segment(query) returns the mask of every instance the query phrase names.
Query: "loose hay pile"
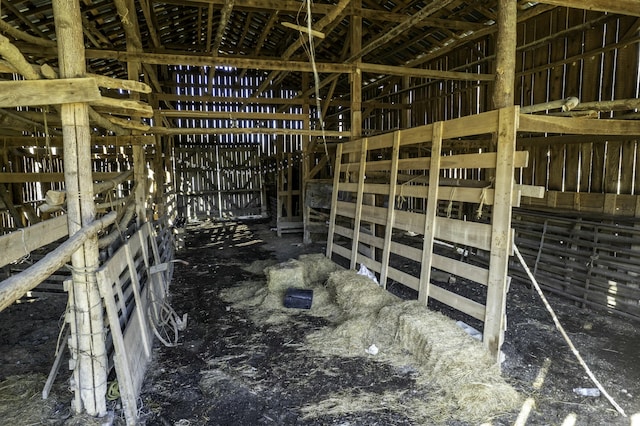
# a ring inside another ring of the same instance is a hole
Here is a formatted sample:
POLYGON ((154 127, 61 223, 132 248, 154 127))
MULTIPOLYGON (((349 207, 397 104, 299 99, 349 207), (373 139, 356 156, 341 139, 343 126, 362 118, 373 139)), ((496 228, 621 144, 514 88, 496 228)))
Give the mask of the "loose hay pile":
POLYGON ((417 423, 441 422, 454 419, 462 421, 479 422, 518 408, 520 398, 518 393, 500 377, 499 367, 493 363, 480 343, 469 336, 450 319, 441 314, 427 309, 416 301, 404 301, 383 289, 366 277, 339 267, 322 255, 306 255, 266 269, 267 285, 253 282, 227 290, 222 296, 237 307, 248 309, 255 321, 270 323, 282 323, 293 319, 293 315, 302 312, 327 319, 334 325, 308 335, 304 349, 315 355, 332 356, 368 356, 366 350, 374 345, 379 351, 374 359, 415 373, 416 389, 404 392, 369 393, 360 389, 344 391, 301 408, 307 419, 329 414, 338 415, 377 410, 388 410, 403 413, 417 423), (293 310, 283 307, 283 296, 288 287, 314 289, 313 307, 308 311, 293 310))
POLYGON ((2 424, 19 425, 60 424, 69 416, 67 405, 68 401, 61 405, 52 395, 46 400, 42 400, 42 390, 47 377, 37 374, 11 376, 0 382, 0 417, 2 424))

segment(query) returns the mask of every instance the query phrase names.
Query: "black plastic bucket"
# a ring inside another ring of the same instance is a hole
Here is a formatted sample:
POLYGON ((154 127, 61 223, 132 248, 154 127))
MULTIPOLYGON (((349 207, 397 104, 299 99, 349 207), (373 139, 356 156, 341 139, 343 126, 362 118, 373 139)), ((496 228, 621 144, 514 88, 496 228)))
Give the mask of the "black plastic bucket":
POLYGON ((306 289, 288 288, 286 291, 284 299, 284 306, 288 308, 306 309, 310 309, 312 304, 313 296, 313 290, 306 289))

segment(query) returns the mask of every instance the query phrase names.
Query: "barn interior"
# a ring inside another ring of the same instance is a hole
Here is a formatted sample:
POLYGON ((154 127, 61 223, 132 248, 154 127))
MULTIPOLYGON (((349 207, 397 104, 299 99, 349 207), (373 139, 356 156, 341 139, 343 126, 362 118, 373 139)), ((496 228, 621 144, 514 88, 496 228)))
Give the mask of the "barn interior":
MULTIPOLYGON (((39 309, 50 296, 62 302, 63 321, 49 320, 61 337, 50 341, 56 351, 43 361, 51 371, 42 396, 62 381, 71 389, 69 413, 130 424, 145 422, 139 398, 158 377, 157 354, 169 353, 189 327, 188 299, 207 298, 200 290, 187 294, 182 289, 201 279, 197 273, 218 262, 223 270, 231 252, 245 268, 254 260, 319 253, 346 270, 366 269, 380 285, 357 296, 363 300, 382 289, 475 327, 482 338, 477 347, 500 371, 513 322, 523 324, 524 318, 507 318, 514 291, 540 292, 566 308, 564 319, 590 315, 572 334, 588 350, 593 321, 601 325, 600 335, 621 336, 619 345, 608 340, 602 351, 618 355, 606 365, 622 378, 607 380, 611 394, 585 371, 581 387, 596 388, 601 399, 537 418, 547 423, 587 420, 604 424, 640 424, 637 380, 640 370, 629 371, 640 318, 640 7, 635 0, 468 0, 138 0, 0 0, 0 317, 3 323, 3 352, 11 351, 21 337, 8 338, 12 322, 39 309), (258 242, 270 241, 270 255, 248 251, 258 242), (118 385, 118 408, 109 405, 110 382, 118 385), (224 240, 239 240, 237 248, 213 241, 227 231, 224 240)), ((372 424, 373 420, 388 424, 478 424, 483 419, 446 417, 365 418, 361 410, 349 417, 281 417, 279 424, 372 424)), ((525 397, 514 412, 484 414, 498 424, 524 422, 535 404, 525 397)), ((227 288, 224 309, 257 309, 231 297, 227 288)), ((190 424, 185 410, 171 418, 170 424, 190 424)), ((517 366, 503 365, 505 380, 513 379, 517 366)), ((266 423, 275 416, 265 414, 243 424, 266 423)), ((194 424, 226 424, 202 417, 194 424)), ((0 378, 4 381, 15 366, 7 365, 0 378)), ((278 274, 273 265, 259 276, 278 274)), ((223 386, 211 374, 209 384, 223 386)), ((537 297, 525 300, 543 306, 537 297)))

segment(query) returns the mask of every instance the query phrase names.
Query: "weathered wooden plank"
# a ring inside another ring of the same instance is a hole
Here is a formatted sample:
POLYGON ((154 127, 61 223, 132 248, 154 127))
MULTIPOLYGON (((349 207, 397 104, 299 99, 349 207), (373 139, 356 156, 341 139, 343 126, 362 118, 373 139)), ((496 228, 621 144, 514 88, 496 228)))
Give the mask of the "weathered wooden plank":
MULTIPOLYGON (((356 266, 356 258, 358 251, 359 238, 360 234, 362 218, 362 212, 364 201, 363 197, 364 191, 365 168, 361 167, 358 174, 357 183, 358 187, 356 193, 356 201, 354 219, 354 234, 352 244, 352 255, 350 267, 353 270, 356 266)), ((360 161, 361 164, 366 163, 367 153, 367 139, 365 138, 362 142, 361 146, 360 161)))
MULTIPOLYGON (((465 222, 454 219, 449 219, 441 217, 437 217, 435 227, 436 231, 435 238, 440 240, 449 241, 453 243, 467 245, 485 250, 490 250, 491 238, 491 226, 487 224, 472 222, 465 222)), ((397 228, 406 231, 414 232, 417 234, 424 232, 424 214, 401 211, 396 211, 396 218, 397 228)), ((363 206, 362 210, 363 220, 382 225, 386 224, 386 209, 373 206, 363 206)), ((336 203, 337 209, 337 214, 353 219, 355 207, 353 203, 339 201, 336 203)))
POLYGON ((330 259, 333 251, 334 243, 334 235, 336 227, 337 203, 340 184, 340 167, 342 159, 342 152, 343 144, 338 144, 336 147, 336 153, 334 169, 333 189, 331 197, 331 208, 330 212, 328 232, 326 253, 326 257, 330 259))
MULTIPOLYGON (((64 173, 12 173, 0 172, 0 183, 14 183, 37 182, 64 182, 64 173)), ((116 178, 122 175, 118 172, 94 172, 92 175, 94 180, 104 181, 116 178)))
POLYGON ((0 267, 4 266, 25 256, 29 255, 29 253, 68 235, 67 219, 65 216, 62 216, 47 220, 0 237, 0 267))
POLYGON ((259 112, 261 113, 245 112, 205 111, 193 110, 162 110, 159 114, 164 117, 171 118, 183 118, 187 119, 198 118, 214 119, 237 120, 275 120, 302 121, 309 116, 304 114, 282 113, 275 113, 259 112))
POLYGON ((394 132, 394 143, 391 155, 392 159, 391 169, 389 181, 391 184, 387 185, 388 205, 387 220, 385 226, 385 233, 381 261, 380 282, 385 289, 388 275, 389 262, 391 251, 391 243, 395 218, 395 203, 397 190, 398 168, 399 150, 401 139, 401 132, 394 132))
POLYGON ((43 105, 60 104, 80 102, 95 102, 101 99, 100 92, 94 78, 70 78, 68 79, 46 80, 27 80, 5 81, 0 82, 0 108, 43 105))
POLYGON ((430 283, 433 248, 435 233, 436 219, 438 204, 438 190, 440 174, 440 168, 442 161, 441 153, 443 129, 442 121, 433 125, 432 143, 429 174, 429 188, 426 211, 424 217, 422 258, 421 259, 420 282, 418 292, 418 300, 422 303, 426 305, 428 301, 431 286, 430 283))
POLYGON ((499 360, 506 322, 506 308, 507 276, 509 257, 513 249, 513 233, 511 227, 513 180, 513 170, 517 124, 519 115, 518 107, 501 109, 498 132, 498 154, 496 167, 495 194, 494 205, 492 209, 492 225, 488 287, 483 338, 483 344, 489 351, 494 359, 499 360))
POLYGON ((41 282, 67 262, 72 253, 78 250, 87 239, 94 236, 97 232, 115 221, 116 216, 116 212, 112 212, 84 227, 63 243, 54 251, 47 254, 37 263, 28 269, 5 280, 0 283, 0 311, 2 311, 16 300, 23 296, 26 292, 34 288, 41 282))
MULTIPOLYGON (((464 154, 441 156, 440 165, 441 169, 476 168, 495 168, 496 160, 496 152, 488 152, 486 153, 464 154)), ((430 157, 414 158, 400 159, 398 162, 398 170, 429 170, 430 164, 430 157)), ((379 161, 371 161, 365 163, 366 170, 370 172, 373 171, 389 170, 391 165, 391 160, 381 160, 379 161)), ((514 160, 514 167, 526 167, 528 160, 528 151, 517 151, 514 160)), ((340 171, 349 171, 353 172, 360 169, 360 163, 347 163, 341 165, 340 171)))
POLYGON ((634 136, 640 134, 640 122, 625 120, 596 120, 556 117, 538 115, 522 114, 520 116, 518 130, 526 132, 582 134, 583 135, 627 135, 634 136))
MULTIPOLYGON (((433 253, 432 267, 475 282, 486 286, 488 282, 488 270, 468 263, 433 253)), ((398 242, 392 241, 390 244, 391 252, 395 254, 417 262, 422 261, 422 250, 416 247, 408 246, 398 242)), ((361 241, 366 244, 382 249, 386 246, 385 240, 379 237, 367 234, 361 234, 361 241)), ((350 239, 353 237, 353 230, 340 226, 336 226, 335 232, 350 239)))
MULTIPOLYGON (((485 316, 485 306, 457 294, 449 291, 437 286, 432 285, 430 291, 430 297, 471 316, 482 321, 485 316)), ((417 291, 420 284, 418 278, 394 268, 389 268, 389 278, 401 283, 417 291)))

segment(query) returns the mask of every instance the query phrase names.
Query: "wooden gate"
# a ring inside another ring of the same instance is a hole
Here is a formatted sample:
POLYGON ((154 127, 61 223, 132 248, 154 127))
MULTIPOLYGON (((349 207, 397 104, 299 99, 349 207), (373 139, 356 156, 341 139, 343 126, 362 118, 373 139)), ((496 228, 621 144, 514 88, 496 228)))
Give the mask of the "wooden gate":
POLYGON ((175 147, 175 165, 178 194, 178 214, 188 220, 210 217, 216 217, 221 219, 233 217, 264 216, 266 212, 259 156, 261 146, 248 144, 239 145, 231 144, 199 145, 175 147))

